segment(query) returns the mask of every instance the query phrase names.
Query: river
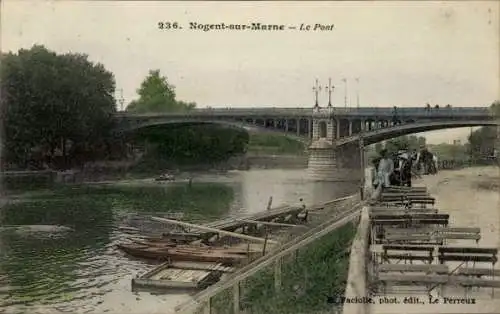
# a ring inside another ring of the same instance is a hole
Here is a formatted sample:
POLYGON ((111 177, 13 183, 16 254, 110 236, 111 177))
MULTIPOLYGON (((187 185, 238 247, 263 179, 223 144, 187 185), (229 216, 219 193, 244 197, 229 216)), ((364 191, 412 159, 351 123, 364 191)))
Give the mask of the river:
POLYGON ((191 189, 185 184, 156 184, 152 190, 144 187, 131 185, 126 188, 90 188, 86 186, 67 187, 57 191, 46 191, 25 201, 3 207, 2 215, 5 223, 13 224, 65 224, 73 227, 76 231, 60 237, 31 236, 0 232, 0 313, 92 313, 96 312, 121 313, 140 313, 167 312, 180 302, 186 299, 186 295, 154 295, 143 292, 131 293, 131 278, 151 268, 155 265, 125 256, 114 247, 123 235, 117 228, 124 215, 129 212, 162 210, 186 211, 193 220, 213 219, 223 216, 264 211, 271 195, 274 205, 297 203, 301 197, 307 205, 356 193, 359 186, 358 182, 314 182, 307 180, 306 169, 282 170, 269 170, 233 171, 223 175, 203 175, 195 179, 191 189))

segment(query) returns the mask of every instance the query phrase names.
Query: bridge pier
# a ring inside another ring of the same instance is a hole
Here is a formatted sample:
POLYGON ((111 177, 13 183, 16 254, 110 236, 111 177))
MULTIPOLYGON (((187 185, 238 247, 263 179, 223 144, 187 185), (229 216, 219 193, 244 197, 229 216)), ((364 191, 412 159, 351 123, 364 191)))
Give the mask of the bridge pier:
MULTIPOLYGON (((358 143, 347 144, 340 147, 335 147, 335 140, 339 138, 341 129, 340 124, 340 120, 335 118, 333 114, 333 107, 321 109, 316 107, 313 112, 313 124, 312 141, 309 149, 308 172, 310 179, 314 181, 348 181, 361 179, 362 174, 360 152, 358 143)), ((352 121, 348 121, 344 128, 350 135, 353 130, 352 121)))

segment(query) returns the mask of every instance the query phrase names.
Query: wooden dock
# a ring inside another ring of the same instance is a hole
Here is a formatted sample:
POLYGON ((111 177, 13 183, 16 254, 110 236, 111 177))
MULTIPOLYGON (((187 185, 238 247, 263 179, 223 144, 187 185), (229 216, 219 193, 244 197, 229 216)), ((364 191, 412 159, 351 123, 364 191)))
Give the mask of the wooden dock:
MULTIPOLYGON (((207 258, 198 257, 197 262, 189 259, 184 255, 183 260, 171 258, 167 262, 132 280, 132 286, 134 290, 148 290, 163 291, 172 289, 191 290, 201 290, 220 280, 223 274, 233 272, 235 268, 240 268, 262 258, 269 252, 273 251, 279 243, 267 238, 258 238, 247 235, 254 233, 258 226, 265 226, 265 228, 280 228, 298 226, 291 223, 307 222, 307 212, 303 207, 291 206, 283 206, 255 214, 223 219, 202 225, 198 225, 167 219, 152 217, 153 220, 179 225, 185 227, 186 234, 190 236, 191 246, 195 243, 203 248, 213 247, 214 252, 230 254, 225 262, 212 260, 211 264, 207 258), (200 244, 198 240, 194 241, 193 235, 197 235, 200 239, 219 235, 220 234, 243 238, 247 243, 240 242, 224 248, 216 248, 212 244, 208 245, 200 244), (237 260, 242 262, 231 262, 229 258, 237 260), (241 233, 236 235, 238 228, 241 233)), ((157 244, 149 242, 151 254, 169 256, 171 252, 180 251, 175 246, 169 247, 168 243, 160 239, 157 244)), ((346 197, 315 206, 311 210, 320 210, 339 201, 347 200, 352 197, 346 197)), ((145 241, 139 238, 130 247, 140 247, 145 241)), ((189 249, 183 249, 182 253, 186 253, 189 249)), ((192 251, 204 251, 199 248, 192 251)), ((171 234, 168 238, 172 240, 171 234)))
POLYGON ((481 238, 481 229, 474 227, 449 225, 450 215, 433 208, 436 199, 427 194, 425 187, 411 188, 391 187, 381 193, 380 198, 370 208, 370 265, 372 296, 391 296, 403 292, 410 296, 422 290, 424 295, 445 296, 446 287, 462 287, 465 297, 472 287, 491 289, 492 295, 495 288, 500 288, 500 270, 494 269, 498 259, 498 248, 481 247, 477 244, 481 238), (464 243, 460 246, 446 244, 450 240, 459 240, 464 243), (400 200, 399 206, 394 204, 396 200, 400 200))

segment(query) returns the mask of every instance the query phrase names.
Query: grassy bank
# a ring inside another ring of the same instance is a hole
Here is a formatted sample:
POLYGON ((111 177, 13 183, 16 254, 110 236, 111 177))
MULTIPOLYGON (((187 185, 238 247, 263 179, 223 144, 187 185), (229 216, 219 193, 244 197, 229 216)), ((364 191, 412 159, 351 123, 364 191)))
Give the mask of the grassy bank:
MULTIPOLYGON (((316 241, 300 251, 296 259, 290 258, 282 265, 282 290, 276 293, 274 287, 274 269, 270 267, 263 270, 242 282, 240 295, 241 305, 247 313, 260 314, 311 313, 319 311, 330 311, 333 305, 327 302, 329 296, 336 296, 344 294, 349 264, 349 256, 346 252, 350 245, 356 231, 356 226, 351 223, 316 241)), ((232 290, 228 289, 211 300, 216 314, 232 314, 232 290)))

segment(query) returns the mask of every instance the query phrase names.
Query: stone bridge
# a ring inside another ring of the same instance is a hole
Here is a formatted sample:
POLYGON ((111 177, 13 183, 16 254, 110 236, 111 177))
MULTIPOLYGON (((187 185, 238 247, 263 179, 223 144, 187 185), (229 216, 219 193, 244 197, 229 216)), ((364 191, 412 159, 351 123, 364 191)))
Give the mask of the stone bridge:
POLYGON ((309 144, 309 170, 312 180, 333 181, 347 179, 357 179, 362 178, 360 145, 367 145, 403 135, 435 130, 464 127, 497 125, 498 121, 492 116, 488 107, 459 107, 431 108, 418 107, 394 108, 360 108, 316 107, 312 108, 261 108, 197 109, 188 112, 172 113, 141 114, 119 113, 115 116, 119 131, 132 132, 139 129, 162 125, 180 126, 210 124, 218 124, 233 128, 254 132, 277 132, 309 144))

